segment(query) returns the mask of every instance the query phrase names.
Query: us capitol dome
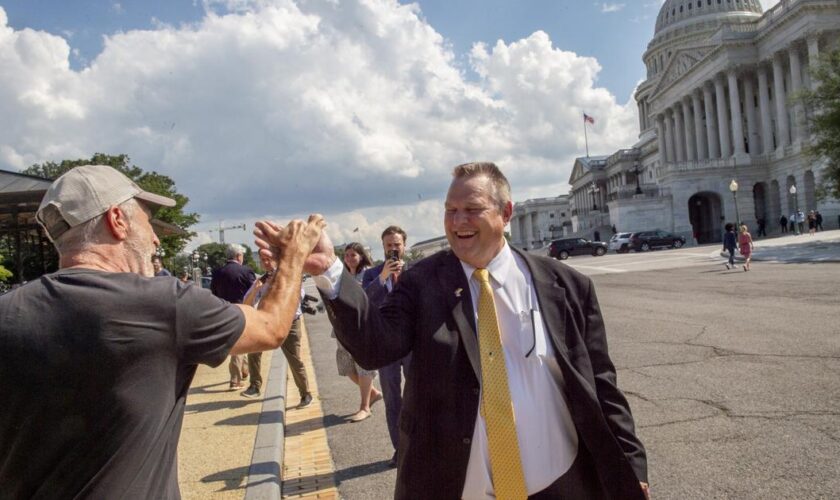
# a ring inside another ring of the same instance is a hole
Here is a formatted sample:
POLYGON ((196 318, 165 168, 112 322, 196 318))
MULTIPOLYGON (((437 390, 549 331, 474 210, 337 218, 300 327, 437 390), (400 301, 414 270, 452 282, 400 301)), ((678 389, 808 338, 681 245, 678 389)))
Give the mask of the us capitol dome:
MULTIPOLYGON (((647 74, 635 91, 639 121, 639 142, 609 154, 577 158, 570 176, 569 211, 571 216, 570 227, 553 224, 547 230, 533 231, 535 216, 523 213, 512 225, 522 237, 515 243, 539 248, 544 237, 592 237, 595 232, 608 236, 613 228, 625 232, 664 230, 701 244, 721 241, 724 223, 741 221, 754 230, 762 219, 770 233, 779 232, 778 220, 797 211, 819 210, 834 228, 840 214, 840 201, 831 198, 817 199, 816 192, 824 166, 804 154, 812 138, 808 119, 817 112, 794 98, 801 90, 815 88, 818 82, 812 80, 810 68, 819 63, 820 55, 840 47, 840 0, 781 0, 765 11, 758 0, 666 0, 659 11, 647 49, 642 56, 647 74)), ((595 133, 609 134, 610 123, 596 123, 595 133)))

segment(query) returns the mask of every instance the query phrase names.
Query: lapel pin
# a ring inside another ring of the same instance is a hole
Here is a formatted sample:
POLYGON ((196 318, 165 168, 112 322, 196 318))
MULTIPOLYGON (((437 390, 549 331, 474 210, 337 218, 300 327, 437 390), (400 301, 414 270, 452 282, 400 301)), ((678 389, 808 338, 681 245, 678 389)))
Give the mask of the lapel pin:
POLYGON ((457 288, 455 291, 455 296, 459 298, 461 297, 461 294, 463 290, 462 288, 457 288))

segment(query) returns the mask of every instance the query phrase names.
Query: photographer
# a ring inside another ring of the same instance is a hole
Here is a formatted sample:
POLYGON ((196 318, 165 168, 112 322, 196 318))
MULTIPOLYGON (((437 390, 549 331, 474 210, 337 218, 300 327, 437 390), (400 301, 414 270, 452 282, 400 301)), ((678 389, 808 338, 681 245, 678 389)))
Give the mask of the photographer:
MULTIPOLYGON (((377 306, 383 302, 388 294, 394 289, 405 266, 403 259, 407 236, 405 231, 397 226, 390 226, 383 231, 381 236, 385 257, 385 262, 366 271, 362 281, 362 285, 372 305, 377 306)), ((386 417, 390 438, 395 451, 390 463, 392 467, 396 467, 396 453, 399 435, 398 420, 402 404, 402 395, 401 388, 402 376, 407 376, 411 357, 411 353, 407 356, 379 369, 380 381, 386 409, 386 417)))

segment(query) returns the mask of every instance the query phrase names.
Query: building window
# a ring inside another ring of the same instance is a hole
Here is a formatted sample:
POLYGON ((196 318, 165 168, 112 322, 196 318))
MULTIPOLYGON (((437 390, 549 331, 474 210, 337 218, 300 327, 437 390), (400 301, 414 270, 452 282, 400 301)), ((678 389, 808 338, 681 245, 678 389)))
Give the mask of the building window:
POLYGON ((555 215, 552 211, 552 213, 549 213, 549 218, 554 218, 554 214, 555 215))
POLYGON ((561 212, 561 217, 565 218, 566 217, 566 213, 565 212, 561 212))

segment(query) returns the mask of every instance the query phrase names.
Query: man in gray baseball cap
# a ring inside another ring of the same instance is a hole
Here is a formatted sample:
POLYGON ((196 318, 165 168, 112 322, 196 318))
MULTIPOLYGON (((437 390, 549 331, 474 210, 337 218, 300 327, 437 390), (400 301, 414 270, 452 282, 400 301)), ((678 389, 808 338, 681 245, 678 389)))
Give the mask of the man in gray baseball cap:
POLYGON ((178 498, 176 453, 187 393, 198 363, 217 366, 229 355, 274 349, 282 345, 296 312, 304 261, 320 237, 324 222, 320 216, 311 216, 308 222, 293 221, 283 228, 258 221, 257 228, 283 250, 258 309, 223 301, 202 288, 173 279, 153 278, 150 258, 159 243, 150 223, 153 208, 175 205, 172 199, 146 192, 111 166, 76 167, 56 180, 47 192, 36 215, 60 254, 59 269, 0 297, 0 399, 4 406, 0 419, 0 444, 3 450, 0 471, 3 498, 178 498))

